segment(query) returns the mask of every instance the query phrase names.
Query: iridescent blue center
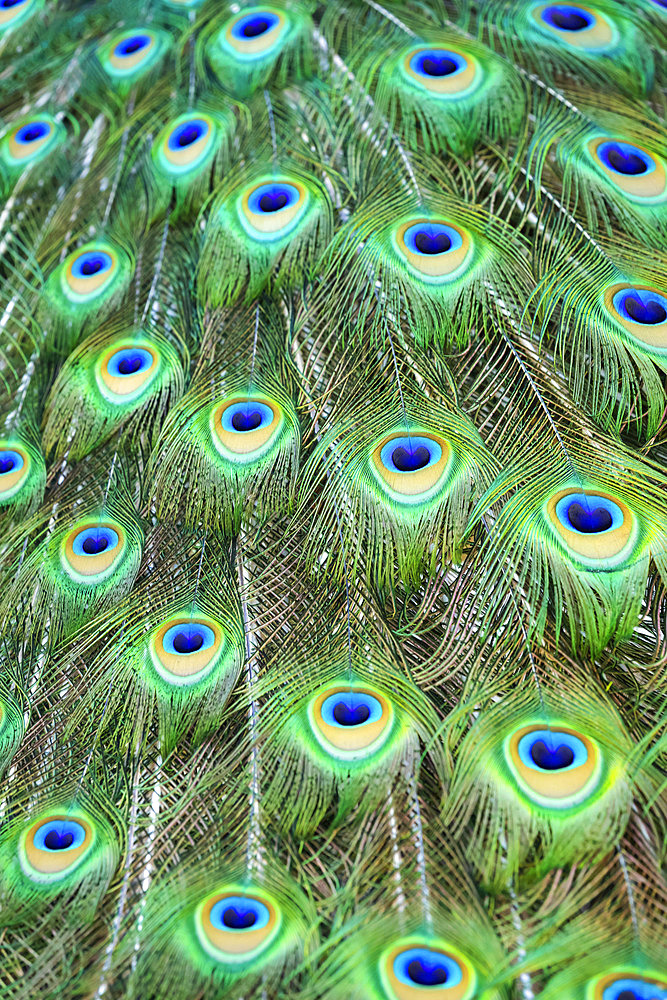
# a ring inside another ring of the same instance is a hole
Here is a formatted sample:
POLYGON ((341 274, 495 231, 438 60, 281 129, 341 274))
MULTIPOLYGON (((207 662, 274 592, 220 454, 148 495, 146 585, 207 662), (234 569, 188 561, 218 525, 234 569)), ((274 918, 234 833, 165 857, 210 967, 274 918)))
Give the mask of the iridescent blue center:
POLYGON ((5 475, 19 470, 24 464, 24 458, 16 451, 7 449, 0 451, 0 475, 5 475))
POLYGON ((239 19, 234 25, 231 30, 232 36, 240 40, 250 40, 260 36, 275 28, 280 22, 279 17, 271 11, 262 11, 247 15, 239 19))
POLYGON ((405 232, 403 238, 407 249, 416 254, 431 256, 457 250, 462 246, 462 238, 460 233, 452 227, 442 223, 427 223, 421 222, 410 226, 405 232))
POLYGON ((211 648, 215 643, 215 633, 210 627, 201 623, 183 623, 173 626, 165 632, 162 642, 165 652, 172 654, 186 655, 205 650, 211 648))
POLYGON ((589 28, 594 22, 594 16, 589 12, 579 7, 567 4, 555 4, 544 9, 541 16, 546 23, 560 31, 577 32, 589 28))
POLYGON ((667 990, 664 985, 644 980, 627 975, 612 982, 604 989, 601 1000, 667 1000, 667 990))
POLYGON ((459 53, 444 49, 420 50, 411 57, 409 65, 411 70, 417 75, 429 78, 440 78, 454 75, 463 71, 467 65, 467 61, 459 53))
POLYGON ((0 0, 0 7, 4 9, 9 9, 23 4, 29 2, 29 0, 0 0))
POLYGON ((106 526, 91 526, 78 532, 72 544, 73 553, 80 556, 95 556, 105 551, 114 549, 119 543, 119 534, 114 530, 106 526))
POLYGON ((27 123, 17 130, 15 137, 15 141, 22 145, 28 145, 40 140, 47 136, 51 131, 51 126, 48 122, 42 121, 36 121, 27 123))
POLYGON ((449 988, 457 986, 462 981, 462 971, 458 962, 448 955, 442 952, 424 947, 417 947, 407 949, 399 954, 393 961, 393 973, 399 981, 408 986, 417 986, 434 987, 441 986, 446 983, 449 988))
POLYGON ((378 699, 366 692, 351 690, 347 692, 338 692, 326 698, 323 703, 321 709, 322 718, 325 723, 340 728, 347 728, 377 722, 383 717, 382 705, 378 699))
POLYGON ((597 154, 601 162, 609 169, 616 173, 626 176, 636 176, 653 172, 655 168, 655 162, 651 156, 643 150, 630 143, 613 140, 602 142, 597 148, 597 154))
POLYGON ((181 123, 172 130, 168 140, 168 148, 175 151, 186 148, 199 140, 208 132, 209 128, 207 122, 201 119, 192 119, 181 123))
POLYGON ((616 292, 613 298, 613 306, 621 317, 632 322, 647 325, 658 325, 664 323, 667 318, 667 296, 650 290, 635 288, 627 288, 616 292))
POLYGON ((273 422, 274 416, 272 409, 267 405, 255 400, 235 402, 225 409, 221 417, 221 424, 224 429, 236 433, 246 433, 267 426, 273 422))
POLYGON ((268 183, 259 186, 253 191, 248 200, 248 206, 251 212, 262 214, 273 213, 291 207, 299 202, 300 194, 296 186, 286 183, 268 183))
POLYGON ((116 377, 128 377, 147 370, 153 365, 154 359, 150 351, 140 348, 123 348, 114 353, 107 362, 107 370, 110 375, 116 377))
POLYGON ((385 468, 392 472, 408 474, 424 469, 437 463, 442 455, 442 448, 436 441, 417 435, 411 435, 408 439, 407 435, 390 439, 382 448, 380 457, 385 468))
POLYGON ((623 514, 621 509, 616 503, 605 497, 573 493, 563 497, 556 505, 556 514, 562 525, 568 529, 584 535, 599 534, 619 528, 623 523, 623 514))
POLYGON ((580 738, 562 731, 545 729, 535 730, 525 735, 519 740, 518 753, 523 764, 532 770, 545 771, 567 771, 581 766, 588 761, 588 753, 585 745, 580 738))
POLYGON ((34 835, 33 843, 36 848, 52 852, 78 848, 83 844, 86 838, 85 828, 79 823, 73 820, 53 820, 45 823, 40 826, 34 835))
POLYGON ((151 36, 147 34, 135 34, 127 37, 121 40, 114 48, 114 55, 121 58, 133 56, 138 52, 147 47, 151 44, 151 36))
POLYGON ((80 254, 74 261, 71 268, 72 275, 77 278, 87 278, 95 276, 110 270, 113 265, 113 259, 110 254, 104 251, 86 251, 80 254))
POLYGON ((221 930, 243 932, 249 929, 259 930, 268 925, 270 918, 270 913, 268 907, 257 899, 241 896, 230 896, 220 899, 212 908, 210 914, 211 925, 221 930))

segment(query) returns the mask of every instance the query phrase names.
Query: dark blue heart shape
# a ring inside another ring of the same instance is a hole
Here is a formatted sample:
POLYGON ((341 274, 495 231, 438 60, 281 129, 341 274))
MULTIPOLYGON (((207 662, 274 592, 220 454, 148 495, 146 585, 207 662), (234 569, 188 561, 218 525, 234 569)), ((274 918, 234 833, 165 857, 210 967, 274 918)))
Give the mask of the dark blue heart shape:
POLYGON ((595 533, 604 531, 610 528, 612 524, 612 517, 609 511, 605 507, 600 507, 589 509, 585 507, 580 503, 575 501, 569 507, 567 511, 567 515, 571 525, 577 530, 584 533, 595 533))
POLYGON ((16 464, 14 459, 10 457, 6 457, 4 458, 0 458, 0 474, 5 474, 12 471, 16 464))
POLYGON ((74 838, 71 832, 67 832, 60 833, 56 830, 51 830, 46 835, 44 839, 44 843, 47 848, 51 850, 61 850, 69 848, 73 842, 74 838))
POLYGON ((362 724, 370 717, 370 710, 368 706, 362 703, 355 706, 351 706, 342 701, 336 704, 333 710, 333 716, 338 723, 343 726, 354 726, 362 724))
POLYGON ((144 48, 148 44, 150 40, 148 36, 134 36, 121 43, 120 50, 122 55, 131 55, 144 48))
POLYGON ((392 461, 395 467, 402 472, 414 472, 427 466, 430 460, 430 454, 428 450, 425 446, 419 446, 413 450, 409 450, 402 446, 398 446, 392 453, 392 461))
POLYGON ((251 910, 242 910, 236 907, 228 907, 223 911, 222 920, 224 926, 234 929, 247 929, 253 926, 257 920, 256 914, 251 910))
POLYGON ((607 152, 607 160, 609 165, 616 171, 625 175, 639 175, 647 171, 647 166, 643 158, 637 154, 630 152, 624 152, 619 146, 611 146, 607 152))
POLYGON ((624 303, 625 309, 629 316, 636 322, 644 324, 655 324, 664 322, 667 318, 667 310, 658 302, 654 300, 645 303, 632 295, 628 295, 624 303))
POLYGON ((571 748, 565 744, 561 744, 551 749, 544 740, 538 740, 532 746, 530 750, 531 757, 535 764, 542 769, 547 770, 557 770, 567 767, 572 764, 574 758, 574 754, 571 748))
POLYGON ((634 991, 630 989, 624 989, 617 994, 616 1000, 639 1000, 638 994, 634 991))
POLYGON ((136 354, 121 359, 118 365, 119 372, 123 375, 130 375, 135 373, 142 367, 142 359, 141 355, 136 354))
POLYGON ((245 23, 242 28, 242 33, 245 38, 254 38, 266 32, 269 27, 269 21, 260 16, 245 23))
POLYGON ((447 981, 447 974, 446 970, 443 966, 427 964, 422 959, 414 959, 408 964, 407 971, 408 977, 414 982, 420 985, 427 986, 441 985, 447 981))
POLYGON ((84 539, 82 546, 84 552, 89 555, 94 555, 104 551, 109 546, 109 539, 101 534, 96 536, 90 536, 84 539))
POLYGON ((178 653, 185 654, 195 652, 201 648, 204 640, 201 634, 195 631, 189 632, 181 632, 177 633, 173 640, 173 645, 178 653))
POLYGON ((104 266, 104 259, 100 257, 94 257, 84 261, 81 266, 81 272, 86 276, 91 276, 99 272, 104 266))
POLYGON ((199 139, 201 134, 201 128, 194 124, 187 124, 178 135, 177 142, 179 147, 184 148, 190 145, 199 139))
POLYGON ((284 191, 278 190, 274 192, 267 192, 260 197, 259 202, 259 208, 264 212, 268 213, 277 211, 285 207, 289 201, 288 196, 284 191))
POLYGON ((589 22, 583 14, 573 10, 555 8, 555 9, 550 8, 544 13, 549 15, 549 20, 552 25, 560 30, 573 31, 579 31, 589 26, 589 22))
POLYGON ((414 236, 415 245, 420 252, 426 254, 436 254, 445 252, 451 248, 451 240, 447 233, 443 232, 430 232, 427 230, 421 230, 414 236))
POLYGON ((234 429, 240 432, 245 432, 253 430, 260 426, 262 421, 262 417, 261 412, 256 410, 248 412, 239 411, 233 415, 231 422, 234 429))
POLYGON ((449 57, 445 56, 438 57, 432 56, 427 56, 423 59, 422 66, 423 71, 428 75, 435 77, 441 77, 449 75, 457 70, 457 63, 449 57))

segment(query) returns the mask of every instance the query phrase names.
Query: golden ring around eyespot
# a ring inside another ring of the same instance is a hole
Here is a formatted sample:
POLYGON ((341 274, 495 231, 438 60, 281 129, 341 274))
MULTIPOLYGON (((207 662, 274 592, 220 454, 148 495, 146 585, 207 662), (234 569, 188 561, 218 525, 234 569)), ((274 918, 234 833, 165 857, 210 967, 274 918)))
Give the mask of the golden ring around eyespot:
POLYGON ((122 527, 116 522, 106 522, 92 521, 85 524, 80 524, 67 535, 63 548, 65 560, 71 569, 81 576, 96 576, 110 569, 114 563, 122 554, 125 543, 125 533, 122 527), (112 547, 108 547, 99 553, 83 556, 74 552, 73 546, 76 538, 80 532, 89 528, 99 528, 109 528, 118 535, 118 543, 112 547))
POLYGON ((211 420, 213 431, 220 442, 227 450, 240 455, 247 455, 253 453, 267 443, 277 431, 281 416, 278 406, 272 401, 263 397, 249 400, 245 397, 234 397, 225 400, 216 407, 212 413, 211 420), (269 408, 273 414, 273 418, 271 422, 252 431, 233 434, 225 429, 222 425, 222 416, 229 406, 239 403, 247 403, 251 404, 256 401, 269 408))
POLYGON ((449 221, 440 219, 414 218, 401 224, 395 234, 395 240, 398 250, 415 270, 426 277, 435 279, 448 276, 454 276, 465 264, 472 250, 472 242, 469 234, 462 228, 449 221), (422 223, 427 226, 432 225, 442 225, 454 230, 461 237, 461 245, 457 248, 438 254, 417 254, 406 245, 405 238, 405 233, 411 228, 422 223))
POLYGON ((37 152, 53 139, 54 135, 54 124, 46 118, 39 120, 49 125, 49 130, 40 138, 33 141, 28 144, 22 144, 16 141, 16 134, 25 126, 26 122, 19 123, 11 132, 8 137, 8 142, 9 152, 13 160, 20 161, 29 158, 34 157, 37 152))
POLYGON ((118 265, 118 258, 114 249, 106 244, 103 249, 100 249, 100 253, 108 254, 111 259, 111 266, 92 275, 81 278, 73 274, 73 267, 80 256, 91 251, 91 247, 83 247, 71 254, 65 263, 63 277, 67 287, 66 290, 84 298, 88 298, 104 288, 107 283, 112 279, 118 265))
POLYGON ((312 726, 316 728, 325 740, 338 750, 349 753, 366 749, 383 735, 391 724, 393 717, 393 709, 389 701, 377 690, 356 685, 352 688, 341 685, 328 688, 316 697, 308 708, 312 726), (323 719, 322 710, 323 703, 333 696, 340 694, 343 700, 351 691, 355 694, 365 694, 375 699, 380 704, 382 712, 381 717, 375 721, 363 725, 338 727, 330 725, 323 719))
POLYGON ((169 619, 158 628, 151 638, 151 652, 158 660, 161 666, 169 673, 178 677, 189 677, 204 670, 218 652, 223 640, 223 634, 218 625, 211 619, 200 617, 177 617, 169 619), (215 639, 213 645, 186 655, 168 652, 164 647, 163 641, 166 634, 170 629, 182 625, 198 625, 204 625, 214 633, 215 639))
POLYGON ((429 52, 434 50, 432 46, 424 46, 410 51, 405 58, 403 64, 404 71, 409 78, 433 93, 439 95, 455 96, 471 87, 479 71, 479 65, 473 56, 451 46, 447 46, 447 51, 453 52, 465 61, 465 67, 462 71, 439 77, 416 74, 410 65, 413 58, 421 52, 429 52))
POLYGON ((475 977, 471 975, 469 964, 462 954, 452 947, 445 949, 429 941, 415 942, 400 942, 389 951, 383 960, 383 977, 396 1000, 424 1000, 425 996, 433 997, 433 1000, 440 1000, 446 996, 448 1000, 466 1000, 475 984, 475 977), (461 981, 454 986, 447 986, 446 982, 439 986, 427 987, 417 984, 413 986, 401 981, 394 972, 394 964, 399 955, 410 947, 422 947, 430 951, 435 952, 454 960, 461 969, 461 981))
POLYGON ((549 521, 569 549, 590 560, 604 560, 613 558, 621 553, 631 540, 635 526, 635 519, 629 507, 617 497, 600 490, 583 490, 579 488, 569 487, 559 491, 549 498, 546 506, 549 521), (561 523, 556 513, 557 504, 565 496, 572 495, 575 499, 582 495, 605 498, 618 506, 623 514, 623 522, 619 527, 599 534, 585 534, 569 529, 561 523))
POLYGON ((294 203, 278 211, 261 213, 252 211, 249 206, 250 199, 255 191, 267 184, 267 180, 263 180, 245 191, 241 201, 241 211, 245 219, 256 231, 266 235, 278 233, 292 224, 295 220, 305 209, 308 193, 304 185, 292 177, 284 177, 274 182, 277 184, 284 183, 294 187, 298 191, 299 197, 294 203))
POLYGON ((24 850, 29 863, 36 871, 46 875, 58 873, 72 866, 91 846, 93 835, 93 830, 90 824, 78 814, 75 816, 58 814, 42 818, 32 825, 24 836, 24 850), (73 820, 85 829, 85 839, 78 847, 68 848, 51 852, 37 848, 34 843, 34 838, 38 830, 47 823, 60 821, 65 822, 73 820))
POLYGON ((128 341, 121 343, 117 342, 106 351, 101 360, 99 375, 107 390, 117 396, 128 396, 140 389, 145 382, 152 378, 159 360, 158 352, 144 340, 139 343, 128 341), (150 354, 153 360, 149 367, 133 375, 125 376, 117 376, 110 374, 107 367, 110 360, 113 356, 122 350, 130 350, 136 347, 150 354))
POLYGON ((407 496, 414 496, 425 493, 435 486, 443 475, 450 460, 451 450, 447 441, 434 433, 414 429, 410 432, 415 437, 424 438, 435 441, 441 449, 441 456, 438 461, 424 468, 407 473, 388 469, 381 460, 381 453, 385 445, 393 439, 401 439, 405 437, 405 432, 395 432, 384 437, 373 451, 371 459, 376 471, 388 488, 395 493, 407 496))
POLYGON ((604 173, 612 183, 626 194, 637 198, 654 199, 664 195, 667 187, 665 167, 661 159, 634 141, 631 144, 646 154, 655 164, 655 169, 649 172, 635 175, 625 174, 612 170, 605 165, 597 152, 600 145, 607 142, 612 141, 608 135, 590 140, 587 144, 587 148, 594 161, 596 167, 604 173))
POLYGON ((111 65, 117 70, 123 73, 129 74, 148 57, 155 47, 157 40, 151 31, 144 29, 137 29, 134 31, 129 31, 119 38, 114 39, 114 44, 111 50, 108 58, 111 65), (117 56, 114 49, 127 38, 136 34, 143 34, 149 37, 150 40, 148 45, 129 55, 117 56))
POLYGON ((240 958, 261 948, 277 931, 280 925, 280 917, 279 912, 268 897, 237 891, 223 891, 208 897, 199 907, 199 916, 203 930, 210 943, 217 952, 232 957, 240 958), (267 925, 255 930, 249 928, 240 933, 234 930, 224 930, 213 925, 211 918, 211 911, 218 902, 232 896, 244 896, 249 899, 258 901, 269 911, 269 919, 267 925))
POLYGON ((550 770, 545 771, 529 768, 521 759, 518 748, 520 740, 531 732, 542 731, 548 728, 543 722, 526 726, 513 733, 510 739, 508 748, 512 762, 520 779, 537 794, 546 799, 561 799, 574 796, 585 787, 598 771, 600 764, 600 756, 597 746, 588 738, 580 732, 562 725, 553 728, 554 738, 563 733, 576 737, 585 746, 587 753, 586 763, 572 770, 550 770))
POLYGON ((533 9, 531 16, 537 23, 540 29, 549 31, 560 40, 573 47, 591 50, 610 48, 616 44, 618 39, 618 32, 614 25, 594 9, 579 3, 573 6, 586 12, 594 19, 590 27, 581 31, 566 31, 560 30, 544 21, 541 15, 547 8, 558 5, 553 3, 544 3, 533 9))
POLYGON ((16 444, 6 444, 0 443, 0 451, 5 450, 10 450, 20 455, 23 460, 23 464, 19 469, 6 473, 0 477, 0 498, 5 494, 15 491, 22 481, 29 473, 31 462, 30 456, 26 449, 16 444))
MULTIPOLYGON (((225 32, 225 40, 229 48, 245 56, 260 56, 264 52, 272 47, 282 31, 286 22, 285 16, 277 10, 270 11, 278 20, 274 27, 259 35, 248 38, 238 38, 232 34, 233 29, 237 22, 248 17, 254 11, 246 9, 231 22, 225 32)), ((261 10, 256 10, 259 15, 261 10)))
POLYGON ((661 294, 656 289, 646 285, 619 283, 608 287, 604 293, 604 304, 607 310, 629 335, 656 349, 667 349, 667 321, 654 325, 637 323, 619 314, 614 305, 614 298, 618 292, 628 289, 634 289, 661 294))
POLYGON ((618 980, 635 979, 656 987, 655 1000, 659 1000, 660 993, 667 989, 667 980, 651 975, 646 975, 631 967, 618 967, 612 972, 599 976, 588 984, 587 993, 588 1000, 603 1000, 605 991, 618 980))

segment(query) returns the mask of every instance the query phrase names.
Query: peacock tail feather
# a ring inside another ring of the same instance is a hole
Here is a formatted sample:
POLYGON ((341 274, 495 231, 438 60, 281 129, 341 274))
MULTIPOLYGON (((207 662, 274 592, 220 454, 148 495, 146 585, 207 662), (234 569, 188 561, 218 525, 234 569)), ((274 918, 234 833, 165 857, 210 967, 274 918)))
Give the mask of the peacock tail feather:
POLYGON ((615 1000, 667 1000, 667 60, 667 4, 662 0, 329 0, 60 0, 0 0, 0 1000, 615 1000))

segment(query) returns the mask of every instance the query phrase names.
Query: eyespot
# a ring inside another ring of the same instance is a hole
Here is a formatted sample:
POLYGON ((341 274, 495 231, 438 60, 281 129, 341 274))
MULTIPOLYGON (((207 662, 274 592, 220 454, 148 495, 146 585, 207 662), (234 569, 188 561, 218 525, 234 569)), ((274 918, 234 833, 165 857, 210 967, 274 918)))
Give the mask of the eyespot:
POLYGON ((309 195, 305 186, 293 179, 279 178, 274 180, 257 184, 247 190, 240 198, 238 204, 238 212, 241 223, 248 234, 255 239, 268 240, 280 239, 292 232, 308 207, 309 195))
POLYGON ((605 494, 587 490, 568 488, 553 495, 546 504, 546 517, 560 539, 573 554, 586 563, 595 564, 605 563, 610 567, 624 560, 631 554, 637 538, 638 530, 636 519, 624 502, 605 494))
POLYGON ((451 449, 444 439, 427 432, 416 432, 409 436, 399 433, 390 434, 372 449, 370 457, 371 470, 382 487, 392 498, 404 503, 415 503, 431 497, 443 484, 451 461, 451 449))
POLYGON ((106 43, 98 48, 98 57, 105 71, 112 77, 120 80, 138 77, 156 64, 165 53, 170 43, 170 37, 164 33, 146 28, 138 28, 117 33, 106 43))
POLYGON ((27 876, 36 881, 53 881, 69 873, 81 862, 92 846, 94 838, 93 827, 79 815, 75 818, 71 816, 54 814, 39 820, 21 837, 19 844, 19 856, 22 869, 27 876))
POLYGON ((6 446, 0 443, 0 502, 4 502, 15 496, 21 489, 25 483, 30 472, 31 460, 28 451, 18 445, 6 446))
POLYGON ((540 3, 533 7, 531 14, 533 21, 540 30, 570 46, 593 52, 598 52, 615 47, 618 43, 619 37, 618 30, 613 22, 591 7, 566 3, 556 4, 546 4, 540 3))
POLYGON ((274 442, 284 422, 282 410, 277 403, 268 399, 235 398, 223 401, 211 411, 211 428, 214 445, 221 455, 235 462, 249 462, 255 460, 265 453, 274 442))
POLYGON ((126 543, 125 532, 117 522, 101 521, 78 525, 66 535, 61 548, 61 562, 68 575, 81 582, 94 584, 107 577, 115 570, 125 551, 126 543))
POLYGON ((117 252, 111 245, 101 243, 85 247, 70 254, 62 266, 61 283, 63 290, 69 299, 79 302, 88 301, 103 293, 109 286, 118 272, 119 264, 117 252))
POLYGON ((130 343, 113 345, 102 356, 95 370, 96 381, 102 395, 110 402, 123 403, 131 402, 141 396, 148 388, 158 372, 160 361, 158 350, 144 342, 140 344, 130 343))
POLYGON ((380 976, 387 995, 398 1000, 420 1000, 425 997, 432 997, 438 1000, 466 1000, 474 991, 477 977, 473 966, 460 951, 445 941, 411 938, 398 942, 387 950, 380 959, 380 976))
POLYGON ((170 617, 152 634, 150 641, 150 651, 151 661, 155 669, 164 680, 171 684, 188 684, 195 683, 207 676, 219 661, 225 642, 222 630, 211 618, 199 616, 193 617, 170 617))
POLYGON ((667 295, 649 286, 622 284, 615 284, 605 290, 603 298, 604 305, 609 314, 617 321, 630 336, 656 349, 667 349, 667 295))
POLYGON ((555 725, 547 728, 541 723, 524 727, 514 732, 505 742, 504 751, 507 762, 523 793, 532 800, 546 807, 565 809, 577 804, 591 795, 599 783, 601 771, 601 754, 596 743, 584 735, 572 729, 555 725))
POLYGON ((153 149, 154 159, 164 172, 171 175, 180 175, 199 168, 206 162, 208 156, 214 152, 216 127, 212 118, 204 114, 185 114, 169 123, 156 139, 153 149))
POLYGON ((412 50, 403 58, 402 67, 404 75, 410 82, 428 90, 435 96, 446 98, 458 98, 469 95, 480 83, 482 78, 482 68, 473 56, 460 50, 441 48, 421 48, 412 50))
POLYGON ((631 968, 620 968, 611 973, 603 974, 590 981, 586 991, 588 1000, 667 1000, 667 982, 664 978, 643 974, 638 970, 631 968))
POLYGON ((236 55, 245 59, 262 58, 278 48, 287 25, 286 15, 282 12, 259 8, 254 8, 234 18, 223 33, 224 45, 236 55))
POLYGON ((0 149, 2 157, 9 168, 24 168, 37 161, 41 160, 59 144, 64 137, 64 130, 49 115, 40 115, 23 121, 15 126, 3 137, 0 149))
POLYGON ((19 23, 33 13, 37 6, 36 0, 0 0, 0 32, 11 27, 15 27, 19 23))
POLYGON ((598 138, 588 141, 587 148, 596 166, 608 180, 628 197, 638 201, 654 201, 664 199, 667 188, 667 178, 664 162, 638 145, 619 139, 598 138))
POLYGON ((461 275, 469 264, 473 249, 471 236, 463 229, 450 223, 425 219, 414 219, 403 223, 398 227, 394 239, 395 248, 408 263, 413 271, 422 279, 434 283, 441 283, 453 280, 461 275))
POLYGON ((200 904, 195 914, 195 922, 198 939, 207 954, 217 961, 236 964, 248 961, 256 957, 269 946, 279 932, 282 920, 280 908, 269 896, 258 892, 248 893, 237 887, 212 894, 200 904))
POLYGON ((377 751, 386 741, 390 734, 394 717, 393 707, 387 698, 376 690, 355 685, 337 685, 329 687, 312 699, 308 706, 308 720, 318 742, 326 752, 338 758, 348 760, 364 758, 377 751))

